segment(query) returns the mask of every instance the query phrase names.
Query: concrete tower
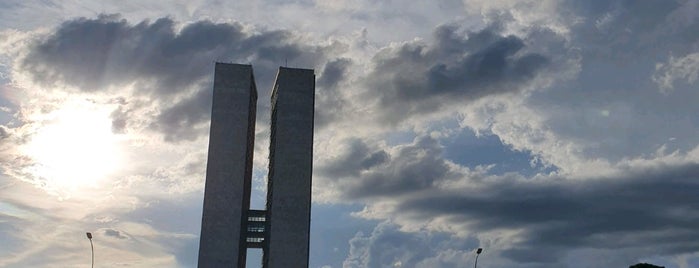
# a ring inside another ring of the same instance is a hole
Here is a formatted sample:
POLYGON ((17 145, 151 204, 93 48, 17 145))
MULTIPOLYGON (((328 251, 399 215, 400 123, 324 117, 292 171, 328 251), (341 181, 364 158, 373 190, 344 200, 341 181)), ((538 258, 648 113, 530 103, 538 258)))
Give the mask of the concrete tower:
POLYGON ((315 75, 313 70, 303 69, 280 68, 277 76, 271 101, 272 109, 267 201, 268 229, 266 233, 267 242, 263 259, 264 267, 276 268, 289 267, 308 267, 312 167, 313 153, 314 101, 315 75))
POLYGON ((247 248, 263 248, 263 267, 308 267, 311 191, 315 75, 312 69, 280 68, 273 90, 267 202, 266 210, 249 210, 257 94, 251 65, 244 65, 216 63, 214 89, 204 203, 199 253, 199 267, 245 267, 247 248))
POLYGON ((198 267, 245 267, 246 245, 246 221, 249 211, 253 153, 254 145, 257 93, 251 65, 244 65, 216 63, 214 78, 213 98, 203 211, 198 263, 198 267))

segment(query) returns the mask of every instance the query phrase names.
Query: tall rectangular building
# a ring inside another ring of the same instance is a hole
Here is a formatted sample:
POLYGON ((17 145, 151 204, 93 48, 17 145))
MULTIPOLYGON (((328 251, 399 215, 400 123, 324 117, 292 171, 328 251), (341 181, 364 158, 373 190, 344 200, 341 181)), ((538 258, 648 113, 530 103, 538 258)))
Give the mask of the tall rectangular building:
POLYGON ((309 69, 294 69, 281 67, 278 72, 272 95, 271 137, 270 142, 268 184, 267 191, 267 217, 266 246, 263 259, 264 267, 274 268, 291 267, 308 267, 311 194, 311 185, 313 154, 313 145, 315 78, 314 71, 309 69))
POLYGON ((214 78, 213 98, 204 200, 198 262, 198 267, 245 267, 247 222, 249 211, 253 153, 254 145, 257 93, 251 65, 246 65, 216 63, 214 78))
POLYGON ((249 209, 255 128, 255 113, 257 96, 252 67, 248 65, 216 63, 214 89, 204 203, 198 265, 200 268, 245 267, 247 248, 263 248, 262 267, 279 268, 308 267, 313 146, 315 78, 314 71, 309 69, 296 69, 280 67, 273 90, 272 103, 268 185, 266 210, 253 210, 249 209))

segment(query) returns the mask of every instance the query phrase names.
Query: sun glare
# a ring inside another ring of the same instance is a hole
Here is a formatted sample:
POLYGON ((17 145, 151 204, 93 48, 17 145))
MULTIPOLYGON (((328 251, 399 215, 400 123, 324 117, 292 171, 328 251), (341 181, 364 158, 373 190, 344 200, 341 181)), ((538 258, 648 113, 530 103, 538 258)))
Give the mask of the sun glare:
POLYGON ((118 136, 112 133, 109 115, 109 110, 87 101, 69 103, 62 108, 47 115, 42 126, 38 129, 26 148, 26 154, 34 161, 29 171, 43 183, 42 187, 60 194, 74 194, 79 190, 89 187, 96 187, 107 177, 114 174, 120 165, 120 154, 118 144, 118 136))

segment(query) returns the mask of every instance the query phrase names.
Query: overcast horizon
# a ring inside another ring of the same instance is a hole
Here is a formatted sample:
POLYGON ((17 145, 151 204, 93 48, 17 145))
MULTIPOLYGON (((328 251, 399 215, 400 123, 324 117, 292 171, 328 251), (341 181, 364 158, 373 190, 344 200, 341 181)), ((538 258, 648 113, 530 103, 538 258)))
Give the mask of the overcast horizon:
MULTIPOLYGON (((90 267, 90 243, 84 232, 93 232, 96 267, 196 267, 207 153, 214 62, 252 64, 258 92, 251 208, 264 208, 269 136, 270 95, 277 67, 315 69, 316 88, 310 268, 405 267, 472 267, 477 247, 483 248, 477 267, 580 267, 627 267, 641 261, 671 268, 699 268, 699 0, 636 0, 583 1, 565 0, 417 0, 412 2, 355 0, 265 0, 229 3, 214 0, 172 1, 3 0, 0 4, 0 241, 0 267, 90 267)), ((259 265, 259 251, 251 251, 248 264, 259 265)))

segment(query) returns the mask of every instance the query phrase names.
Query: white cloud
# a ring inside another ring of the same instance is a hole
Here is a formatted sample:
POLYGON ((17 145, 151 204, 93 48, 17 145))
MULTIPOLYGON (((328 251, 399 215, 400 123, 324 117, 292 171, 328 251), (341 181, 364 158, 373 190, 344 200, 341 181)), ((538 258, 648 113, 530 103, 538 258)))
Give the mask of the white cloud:
POLYGON ((699 53, 691 53, 679 58, 671 56, 666 63, 660 63, 656 65, 656 72, 653 76, 653 80, 659 87, 662 92, 668 94, 674 89, 675 82, 679 80, 686 80, 686 83, 692 85, 696 82, 699 75, 699 53))

